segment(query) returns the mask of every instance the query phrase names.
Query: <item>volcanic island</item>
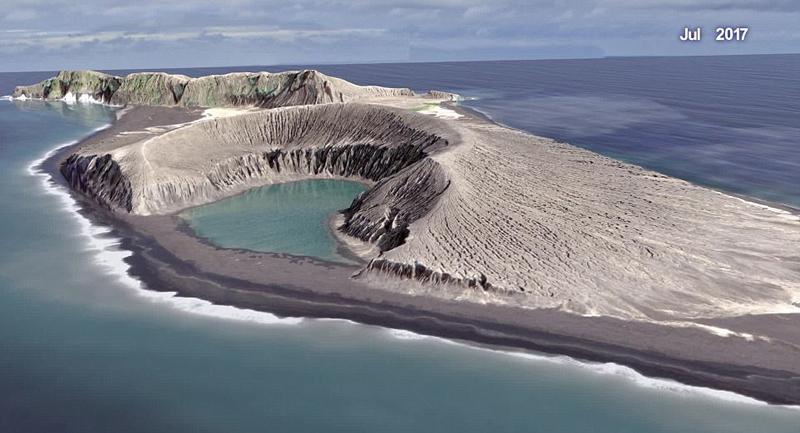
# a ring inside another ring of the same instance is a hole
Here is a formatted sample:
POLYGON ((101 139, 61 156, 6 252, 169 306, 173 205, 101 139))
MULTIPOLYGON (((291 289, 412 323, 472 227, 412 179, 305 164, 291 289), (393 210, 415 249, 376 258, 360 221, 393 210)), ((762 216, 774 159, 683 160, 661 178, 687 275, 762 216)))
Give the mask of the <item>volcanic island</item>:
POLYGON ((194 78, 157 72, 115 76, 93 71, 64 71, 38 84, 17 87, 11 97, 107 103, 119 107, 114 125, 54 154, 44 165, 55 181, 68 185, 94 220, 111 226, 130 252, 130 272, 148 288, 283 316, 344 319, 511 350, 527 350, 628 366, 643 374, 738 393, 776 404, 800 405, 800 219, 793 210, 719 192, 600 155, 581 148, 505 127, 462 105, 457 94, 435 91, 417 94, 408 89, 358 85, 311 70, 272 73, 235 73, 194 78), (330 221, 342 248, 357 264, 333 263, 309 257, 221 248, 195 235, 178 213, 265 185, 319 178, 355 180, 369 187, 330 221))

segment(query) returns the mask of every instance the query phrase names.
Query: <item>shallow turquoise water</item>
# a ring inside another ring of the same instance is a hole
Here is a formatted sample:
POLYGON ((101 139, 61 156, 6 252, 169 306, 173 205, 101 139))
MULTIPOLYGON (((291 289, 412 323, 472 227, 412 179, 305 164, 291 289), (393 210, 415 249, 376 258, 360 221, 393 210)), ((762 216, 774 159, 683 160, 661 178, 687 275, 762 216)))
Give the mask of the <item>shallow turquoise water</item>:
MULTIPOLYGON (((114 248, 100 249, 81 233, 83 226, 61 197, 46 192, 42 178, 28 173, 30 163, 54 147, 79 138, 110 121, 112 114, 106 107, 55 103, 0 101, 0 266, 0 432, 158 433, 163 432, 454 432, 763 433, 799 433, 800 411, 718 399, 684 387, 644 379, 623 369, 509 355, 428 339, 418 339, 384 329, 336 321, 271 319, 271 323, 254 323, 200 315, 197 300, 152 301, 118 272, 125 269, 114 257, 114 248)), ((384 66, 379 77, 389 77, 398 67, 384 66)))
POLYGON ((349 181, 326 179, 313 179, 265 186, 213 203, 188 210, 182 214, 196 234, 221 247, 308 256, 330 261, 347 261, 337 253, 337 242, 332 235, 329 220, 334 213, 349 206, 353 199, 366 188, 361 184, 349 181))
POLYGON ((269 323, 253 323, 200 315, 196 300, 151 301, 134 284, 121 278, 113 247, 99 250, 82 232, 82 225, 61 197, 46 192, 41 177, 28 173, 30 162, 61 143, 70 141, 109 121, 111 113, 105 107, 36 103, 14 104, 0 100, 0 240, 4 248, 0 249, 0 432, 231 432, 466 432, 511 431, 641 433, 798 433, 800 411, 720 400, 678 386, 632 378, 623 370, 520 357, 445 343, 439 340, 398 338, 392 331, 338 321, 266 319, 269 323))

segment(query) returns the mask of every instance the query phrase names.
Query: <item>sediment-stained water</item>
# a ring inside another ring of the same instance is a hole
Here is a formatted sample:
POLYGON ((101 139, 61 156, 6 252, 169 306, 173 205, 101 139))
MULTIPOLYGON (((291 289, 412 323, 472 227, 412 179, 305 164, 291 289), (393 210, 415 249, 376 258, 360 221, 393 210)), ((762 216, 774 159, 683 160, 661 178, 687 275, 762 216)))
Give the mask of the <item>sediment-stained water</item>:
MULTIPOLYGON (((141 284, 125 275, 124 253, 104 228, 90 225, 61 188, 51 185, 33 164, 49 151, 107 124, 114 113, 99 105, 0 101, 0 243, 0 390, 0 432, 135 432, 372 431, 401 432, 502 431, 774 433, 796 433, 800 424, 800 410, 766 406, 745 398, 645 378, 617 365, 586 365, 568 359, 501 353, 338 320, 281 319, 267 314, 214 306, 204 302, 145 291, 141 284)), ((407 68, 373 65, 366 69, 350 69, 357 82, 426 87, 405 74, 407 68)), ((40 77, 0 74, 0 93, 20 82, 37 82, 40 77)), ((790 109, 794 103, 783 101, 779 92, 772 94, 773 105, 790 109)), ((502 69, 487 63, 484 73, 502 78, 502 69)), ((440 65, 441 72, 453 66, 440 65)))
POLYGON ((330 219, 333 214, 349 206, 353 199, 365 189, 364 185, 349 181, 329 179, 313 179, 265 186, 248 191, 242 194, 188 210, 181 214, 196 234, 221 247, 308 256, 330 261, 349 262, 337 252, 338 243, 331 233, 330 219))

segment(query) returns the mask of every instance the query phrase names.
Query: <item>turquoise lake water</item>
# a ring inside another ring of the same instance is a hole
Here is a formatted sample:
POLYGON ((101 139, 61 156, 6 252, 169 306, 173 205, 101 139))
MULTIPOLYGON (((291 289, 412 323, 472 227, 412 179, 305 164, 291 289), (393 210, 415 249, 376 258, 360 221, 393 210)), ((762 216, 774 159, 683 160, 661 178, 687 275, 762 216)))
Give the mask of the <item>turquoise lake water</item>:
POLYGON ((313 179, 265 186, 213 203, 191 209, 181 214, 187 221, 196 234, 221 247, 309 256, 329 261, 348 262, 337 253, 337 242, 331 233, 329 222, 331 215, 349 206, 355 197, 366 188, 361 184, 348 181, 328 179, 313 179))
MULTIPOLYGON (((703 391, 643 377, 614 365, 586 365, 560 358, 508 355, 385 329, 337 321, 275 318, 269 315, 214 307, 196 300, 176 298, 143 290, 139 283, 125 276, 124 252, 114 245, 116 241, 75 213, 74 204, 62 190, 46 184, 46 178, 28 170, 32 163, 54 148, 78 139, 111 121, 113 114, 106 106, 0 101, 0 256, 0 432, 162 433, 187 432, 410 432, 751 433, 799 433, 800 411, 708 395, 703 391)), ((347 77, 363 83, 388 84, 392 81, 423 88, 431 84, 412 81, 433 75, 443 82, 469 76, 451 72, 469 65, 372 65, 361 68, 373 74, 347 77)), ((769 93, 770 107, 790 115, 797 89, 769 93)), ((0 74, 0 88, 36 81, 53 74, 0 74)), ((471 66, 496 75, 486 83, 503 81, 502 68, 491 63, 471 66)), ((781 163, 794 161, 786 149, 777 167, 758 160, 771 177, 779 176, 781 163)), ((355 75, 360 68, 339 67, 355 75)), ((787 180, 798 174, 788 169, 787 180)))

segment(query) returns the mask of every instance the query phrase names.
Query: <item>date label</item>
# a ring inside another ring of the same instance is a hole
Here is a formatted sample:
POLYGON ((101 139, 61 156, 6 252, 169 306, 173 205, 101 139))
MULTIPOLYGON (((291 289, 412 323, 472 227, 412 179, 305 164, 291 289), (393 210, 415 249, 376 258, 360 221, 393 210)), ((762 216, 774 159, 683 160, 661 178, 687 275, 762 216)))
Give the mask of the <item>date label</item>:
POLYGON ((716 41, 744 41, 750 28, 746 27, 717 27, 716 30, 716 41))
MULTIPOLYGON (((749 27, 718 27, 715 31, 716 35, 714 40, 723 42, 732 41, 745 41, 749 30, 749 27)), ((692 42, 697 42, 702 40, 702 27, 697 27, 695 28, 685 27, 682 34, 679 36, 679 40, 685 42, 687 41, 692 42)))

